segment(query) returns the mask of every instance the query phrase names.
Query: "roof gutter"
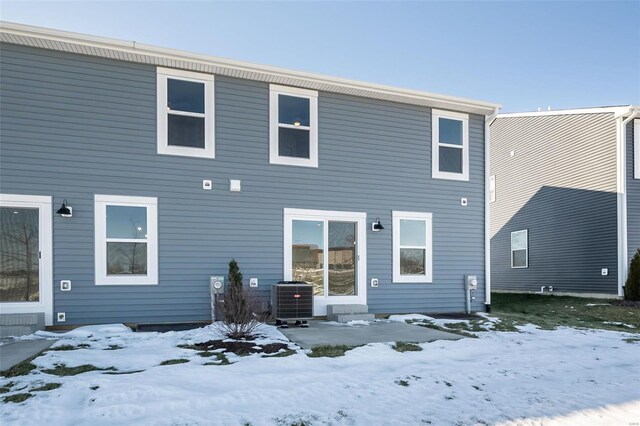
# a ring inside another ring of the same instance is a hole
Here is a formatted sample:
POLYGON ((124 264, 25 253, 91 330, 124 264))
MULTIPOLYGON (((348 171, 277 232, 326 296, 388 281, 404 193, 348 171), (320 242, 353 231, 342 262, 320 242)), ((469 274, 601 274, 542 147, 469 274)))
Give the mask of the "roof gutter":
POLYGON ((499 107, 496 107, 491 115, 485 116, 485 219, 485 303, 485 308, 486 312, 491 312, 491 268, 490 255, 491 249, 490 226, 490 146, 490 127, 492 123, 498 115, 499 111, 499 107))
POLYGON ((617 177, 617 208, 618 274, 618 296, 624 296, 624 287, 627 277, 628 240, 627 231, 627 191, 626 142, 626 125, 632 120, 640 115, 640 110, 636 107, 631 107, 625 111, 615 115, 616 121, 616 135, 617 139, 616 143, 617 177))

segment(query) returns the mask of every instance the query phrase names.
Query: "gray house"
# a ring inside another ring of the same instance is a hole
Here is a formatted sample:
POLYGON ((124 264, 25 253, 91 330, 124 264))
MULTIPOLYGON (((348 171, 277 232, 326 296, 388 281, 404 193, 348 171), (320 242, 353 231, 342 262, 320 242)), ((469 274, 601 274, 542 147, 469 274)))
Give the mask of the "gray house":
POLYGON ((47 325, 73 325, 97 323, 178 323, 210 320, 209 277, 226 275, 229 260, 235 257, 247 281, 266 294, 278 280, 304 279, 315 285, 314 316, 325 316, 327 304, 366 304, 371 313, 457 312, 465 310, 464 275, 478 275, 478 287, 471 309, 480 311, 490 302, 485 273, 488 256, 486 119, 497 112, 496 104, 274 68, 128 42, 8 23, 1 26, 2 60, 0 64, 1 133, 0 194, 0 309, 5 319, 22 314, 40 314, 47 325), (372 229, 379 222, 384 229, 372 229))
POLYGON ((500 114, 491 125, 490 203, 491 215, 491 276, 494 290, 541 291, 621 296, 631 257, 640 246, 640 108, 631 106, 507 114, 500 114))

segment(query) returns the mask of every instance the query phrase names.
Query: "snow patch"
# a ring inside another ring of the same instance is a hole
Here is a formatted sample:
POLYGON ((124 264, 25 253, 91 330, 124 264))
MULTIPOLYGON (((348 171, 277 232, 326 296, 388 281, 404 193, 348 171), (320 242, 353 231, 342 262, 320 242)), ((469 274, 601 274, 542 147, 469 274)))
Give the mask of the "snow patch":
POLYGON ((421 321, 419 320, 425 321, 429 321, 434 319, 432 317, 420 314, 406 314, 402 315, 393 315, 389 316, 388 320, 393 321, 399 322, 414 321, 421 321))
MULTIPOLYGON (((220 365, 215 357, 201 357, 197 351, 176 346, 224 338, 214 325, 186 331, 161 333, 134 332, 118 324, 91 328, 84 327, 65 333, 53 334, 58 340, 75 346, 87 342, 90 348, 67 351, 49 351, 32 361, 41 368, 62 364, 69 366, 91 364, 101 368, 113 367, 132 374, 109 374, 99 371, 64 377, 52 376, 37 370, 25 376, 0 379, 0 386, 15 383, 4 396, 25 392, 49 382, 62 383, 59 389, 37 393, 25 402, 0 404, 0 425, 40 424, 61 425, 84 424, 224 425, 249 423, 255 425, 290 424, 304 422, 311 425, 334 424, 484 424, 521 425, 630 424, 640 418, 640 364, 628 361, 637 359, 637 347, 623 340, 639 336, 630 332, 562 328, 550 331, 531 326, 520 327, 521 333, 491 332, 478 334, 478 338, 420 344, 424 351, 399 353, 388 344, 376 343, 357 348, 338 358, 310 358, 300 349, 292 356, 263 358, 259 353, 243 357, 225 353, 232 365, 220 365), (187 363, 161 366, 161 361, 186 358, 187 363), (122 349, 105 350, 116 342, 122 349)), ((289 341, 273 326, 262 326, 256 345, 289 341)), ((398 320, 434 321, 425 315, 393 316, 398 320)))
POLYGON ((603 324, 614 325, 619 326, 623 326, 629 328, 635 329, 636 327, 633 325, 628 324, 620 322, 604 321, 603 320, 603 324))

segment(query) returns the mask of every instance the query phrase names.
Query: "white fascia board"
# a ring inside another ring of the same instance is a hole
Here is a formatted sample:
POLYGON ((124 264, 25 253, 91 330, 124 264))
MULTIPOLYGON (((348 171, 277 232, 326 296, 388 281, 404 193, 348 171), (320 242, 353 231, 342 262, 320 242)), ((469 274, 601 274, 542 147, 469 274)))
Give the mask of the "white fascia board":
POLYGON ((617 112, 616 111, 615 118, 623 117, 624 118, 629 116, 634 113, 638 114, 639 112, 640 114, 640 106, 636 106, 632 105, 631 106, 619 109, 621 110, 617 112))
MULTIPOLYGON (((86 47, 165 59, 171 61, 185 61, 197 66, 213 66, 230 70, 229 74, 242 75, 249 73, 260 73, 262 81, 286 81, 290 79, 297 80, 304 83, 305 88, 316 89, 323 85, 322 90, 332 91, 330 86, 341 89, 340 94, 346 90, 353 92, 355 96, 371 97, 375 94, 393 97, 398 102, 431 106, 482 115, 489 115, 497 108, 501 108, 499 104, 402 88, 316 74, 250 63, 138 43, 134 41, 126 41, 7 22, 0 22, 1 41, 17 44, 30 44, 19 38, 22 37, 35 38, 86 47), (366 96, 367 91, 372 96, 366 96)), ((45 48, 56 50, 56 46, 50 43, 45 48)))
POLYGON ((504 113, 498 114, 497 118, 524 117, 552 116, 561 115, 593 114, 611 113, 615 114, 615 117, 628 114, 634 107, 632 106, 622 106, 618 107, 602 107, 592 108, 572 109, 531 112, 509 113, 504 113))

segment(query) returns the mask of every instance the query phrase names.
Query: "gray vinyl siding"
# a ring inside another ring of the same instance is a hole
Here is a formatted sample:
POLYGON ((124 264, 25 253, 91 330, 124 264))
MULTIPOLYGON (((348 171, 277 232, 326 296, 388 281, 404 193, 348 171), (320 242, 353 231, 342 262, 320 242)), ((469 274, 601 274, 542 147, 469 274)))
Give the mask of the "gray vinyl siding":
POLYGON ((218 75, 215 81, 215 160, 156 154, 156 70, 154 66, 4 44, 0 71, 2 150, 0 174, 1 192, 52 196, 56 209, 65 198, 74 209, 71 220, 54 215, 54 312, 66 312, 67 324, 118 322, 144 323, 209 320, 208 275, 226 275, 228 260, 236 258, 245 278, 258 277, 263 291, 283 277, 283 208, 296 208, 366 212, 369 225, 378 216, 386 229, 377 233, 367 232, 367 280, 379 278, 379 288, 366 288, 371 313, 451 312, 464 310, 463 274, 478 274, 479 286, 472 309, 482 310, 484 299, 484 116, 470 116, 470 183, 431 179, 431 129, 429 108, 324 92, 319 92, 319 169, 269 164, 269 84, 218 75), (159 286, 94 286, 94 193, 158 197, 159 286), (392 210, 433 212, 433 284, 392 284, 392 210), (242 193, 228 192, 228 179, 242 179, 242 193), (60 292, 58 282, 63 279, 72 279, 72 292, 60 292), (202 179, 213 179, 213 191, 201 190, 202 179), (469 207, 460 206, 460 197, 468 197, 469 207))
POLYGON ((518 117, 498 117, 491 126, 491 174, 496 175, 496 201, 491 204, 491 266, 492 288, 499 290, 540 291, 540 287, 552 285, 555 292, 617 293, 616 147, 615 121, 611 113, 518 117), (528 228, 529 268, 511 269, 510 233, 528 228), (601 268, 608 268, 609 276, 601 276, 601 268))
POLYGON ((634 179, 634 121, 632 120, 627 126, 625 131, 627 152, 626 151, 627 209, 627 224, 628 246, 628 264, 635 253, 640 247, 640 179, 634 179))

